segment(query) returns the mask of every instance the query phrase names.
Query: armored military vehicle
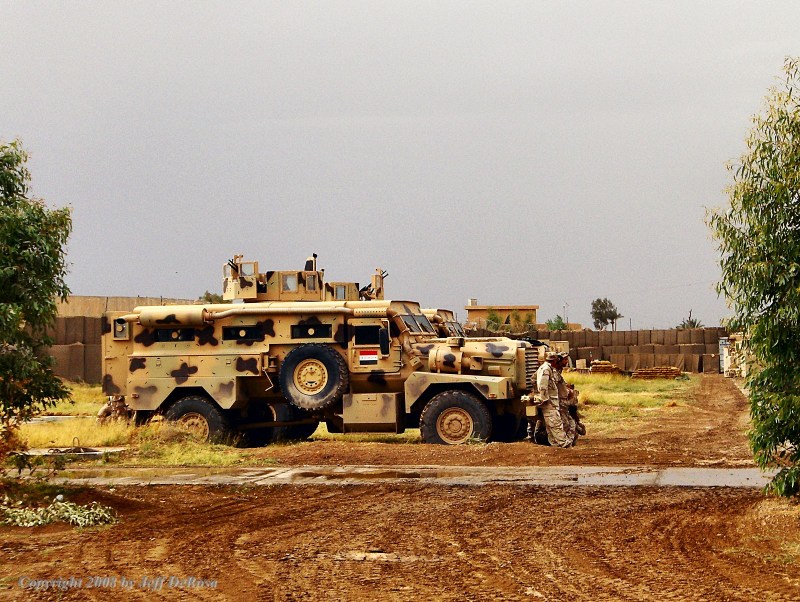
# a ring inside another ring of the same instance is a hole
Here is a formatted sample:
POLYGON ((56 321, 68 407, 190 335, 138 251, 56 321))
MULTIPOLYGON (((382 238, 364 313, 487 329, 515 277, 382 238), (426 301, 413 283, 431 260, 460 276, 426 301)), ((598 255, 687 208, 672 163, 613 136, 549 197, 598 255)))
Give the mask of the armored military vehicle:
POLYGON ((359 299, 329 299, 322 290, 336 296, 336 289, 325 285, 322 274, 312 260, 303 271, 259 273, 257 264, 236 257, 225 267, 223 296, 238 303, 136 307, 131 313, 106 313, 103 340, 103 388, 106 395, 124 398, 140 423, 157 413, 205 438, 226 438, 238 432, 254 445, 282 438, 307 438, 323 419, 332 432, 402 432, 408 427, 420 427, 423 439, 428 443, 457 444, 472 440, 509 440, 516 437, 527 407, 522 398, 538 365, 537 350, 528 343, 500 337, 472 340, 459 336, 441 337, 415 301, 383 300, 383 271, 378 269, 369 286, 359 289, 356 283, 344 283, 349 295, 359 292, 359 299))

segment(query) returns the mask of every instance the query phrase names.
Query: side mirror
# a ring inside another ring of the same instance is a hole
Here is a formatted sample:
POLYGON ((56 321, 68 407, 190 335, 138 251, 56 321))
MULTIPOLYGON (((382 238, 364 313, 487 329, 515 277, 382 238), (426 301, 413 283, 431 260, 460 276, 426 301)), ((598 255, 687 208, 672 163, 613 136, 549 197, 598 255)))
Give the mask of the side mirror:
POLYGON ((389 355, 390 347, 390 342, 389 331, 387 327, 382 327, 379 331, 379 342, 381 354, 385 356, 389 355))

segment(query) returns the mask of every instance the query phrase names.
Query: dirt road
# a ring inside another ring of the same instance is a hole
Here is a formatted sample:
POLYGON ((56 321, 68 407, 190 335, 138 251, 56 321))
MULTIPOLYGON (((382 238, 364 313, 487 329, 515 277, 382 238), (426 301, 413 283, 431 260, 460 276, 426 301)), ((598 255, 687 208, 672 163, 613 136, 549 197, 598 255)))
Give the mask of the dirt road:
POLYGON ((629 466, 702 466, 734 467, 754 465, 745 434, 748 418, 747 401, 731 380, 718 375, 707 375, 701 379, 697 392, 689 405, 666 408, 640 418, 612 437, 593 434, 589 423, 587 436, 581 438, 577 447, 565 450, 533 445, 527 442, 509 444, 469 445, 448 447, 415 443, 357 443, 342 441, 317 441, 285 446, 269 446, 260 451, 259 455, 288 465, 359 464, 379 465, 514 466, 538 465, 629 466))
MULTIPOLYGON (((77 501, 99 501, 117 509, 122 521, 114 526, 80 531, 61 525, 32 529, 0 527, 0 600, 107 600, 112 599, 209 600, 800 600, 800 506, 762 496, 757 489, 646 487, 545 487, 525 485, 454 486, 371 483, 362 485, 177 486, 141 486, 89 489, 75 495, 77 501), (47 581, 63 590, 42 590, 47 581)), ((316 442, 265 449, 263 453, 285 459, 285 464, 515 465, 567 464, 681 466, 744 466, 750 463, 743 431, 746 419, 744 400, 728 381, 705 377, 692 405, 644 422, 614 440, 587 437, 575 450, 552 450, 528 444, 469 446, 453 449, 416 444, 348 444, 316 442)))

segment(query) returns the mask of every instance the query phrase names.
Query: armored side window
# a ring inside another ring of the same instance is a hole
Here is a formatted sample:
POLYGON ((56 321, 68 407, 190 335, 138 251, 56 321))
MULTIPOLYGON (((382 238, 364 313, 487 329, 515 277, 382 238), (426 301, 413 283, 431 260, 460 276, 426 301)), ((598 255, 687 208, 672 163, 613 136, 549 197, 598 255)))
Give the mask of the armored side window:
POLYGON ((381 327, 378 325, 362 325, 360 326, 355 326, 354 343, 356 345, 379 345, 379 332, 381 327))
POLYGON ((345 285, 336 285, 335 290, 335 299, 338 300, 345 300, 346 298, 346 294, 347 290, 345 285))
POLYGON ((316 274, 310 274, 306 276, 305 281, 306 291, 317 291, 317 278, 316 274))
POLYGON ((282 285, 282 291, 287 292, 296 292, 298 288, 298 282, 296 274, 284 274, 281 279, 282 285))
POLYGON ((182 342, 193 341, 195 337, 195 332, 193 328, 175 329, 164 329, 155 329, 155 337, 158 342, 182 342))
POLYGON ((291 334, 293 339, 323 338, 328 339, 332 337, 332 326, 329 324, 306 324, 302 325, 291 325, 291 334))

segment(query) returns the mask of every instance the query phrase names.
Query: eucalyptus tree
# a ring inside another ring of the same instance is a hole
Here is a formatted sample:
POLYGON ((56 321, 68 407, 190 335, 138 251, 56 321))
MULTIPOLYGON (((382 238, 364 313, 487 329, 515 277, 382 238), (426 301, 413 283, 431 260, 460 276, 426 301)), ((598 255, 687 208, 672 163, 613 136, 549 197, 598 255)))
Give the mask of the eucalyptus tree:
POLYGON ((32 198, 29 193, 30 174, 26 167, 27 155, 20 142, 15 140, 9 143, 0 143, 0 456, 7 451, 18 424, 38 411, 69 397, 69 390, 52 371, 52 359, 46 354, 46 347, 52 343, 46 333, 57 317, 57 301, 65 299, 69 292, 65 281, 66 269, 65 246, 71 231, 71 214, 68 208, 49 209, 41 199, 32 198))
POLYGON ((728 324, 730 330, 744 332, 752 367, 747 381, 752 422, 749 438, 756 462, 763 468, 774 467, 780 469, 770 485, 772 491, 787 496, 800 494, 800 61, 795 58, 786 58, 783 77, 768 92, 761 112, 753 117, 753 124, 745 140, 747 149, 739 159, 729 165, 733 180, 728 189, 729 206, 709 211, 707 220, 720 251, 721 280, 716 288, 727 298, 733 314, 728 324))

